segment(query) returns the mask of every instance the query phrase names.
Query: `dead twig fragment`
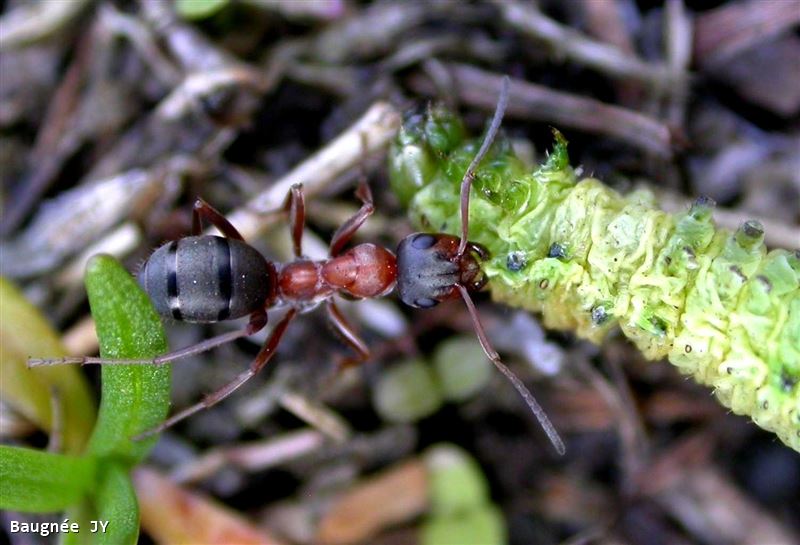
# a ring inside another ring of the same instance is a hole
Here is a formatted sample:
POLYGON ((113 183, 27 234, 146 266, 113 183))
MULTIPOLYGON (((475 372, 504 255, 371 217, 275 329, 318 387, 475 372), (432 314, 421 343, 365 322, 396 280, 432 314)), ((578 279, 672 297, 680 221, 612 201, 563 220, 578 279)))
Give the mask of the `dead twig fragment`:
POLYGON ((675 76, 667 67, 657 63, 646 62, 614 46, 594 40, 585 35, 546 16, 534 5, 511 0, 495 0, 495 4, 500 10, 503 18, 508 25, 529 37, 548 46, 557 54, 580 64, 587 66, 611 77, 636 80, 661 88, 670 86, 675 76))
MULTIPOLYGON (((670 130, 666 125, 652 118, 634 111, 573 94, 554 90, 550 88, 516 79, 512 79, 506 116, 548 122, 563 127, 572 127, 592 133, 605 135, 619 139, 639 149, 667 158, 672 155, 670 130)), ((499 74, 484 71, 465 64, 447 63, 445 65, 455 82, 454 88, 462 102, 491 111, 494 109, 502 78, 499 74)), ((428 79, 417 76, 412 79, 411 86, 421 93, 432 94, 436 89, 428 79)))
POLYGON ((335 500, 332 506, 320 522, 316 543, 323 545, 344 545, 362 542, 375 535, 382 528, 412 519, 425 511, 428 503, 428 480, 424 463, 418 459, 391 468, 365 481, 335 500))
POLYGON ((162 545, 174 545, 188 543, 196 543, 226 545, 234 543, 241 545, 281 545, 280 541, 255 526, 235 512, 200 494, 180 487, 154 470, 144 467, 140 467, 134 471, 133 480, 140 507, 141 523, 146 532, 162 545))
POLYGON ((325 436, 317 430, 305 429, 284 434, 271 439, 228 447, 213 449, 196 459, 175 468, 170 475, 173 480, 179 483, 195 482, 209 477, 221 469, 231 465, 253 472, 263 470, 296 460, 299 458, 319 450, 325 443, 325 436))
POLYGON ((75 20, 93 0, 71 0, 65 1, 30 3, 23 3, 8 12, 0 18, 0 52, 29 45, 41 41, 54 34, 75 20))
POLYGON ((401 116, 393 106, 384 102, 376 102, 365 114, 343 133, 279 180, 268 189, 228 215, 228 220, 235 225, 245 239, 254 238, 270 225, 278 221, 278 216, 264 217, 279 209, 292 185, 299 183, 304 184, 304 193, 307 199, 318 193, 332 181, 364 160, 364 155, 378 152, 386 147, 399 129, 401 116))
POLYGON ((765 1, 757 0, 750 0, 724 4, 718 8, 701 14, 696 18, 694 28, 695 43, 694 50, 694 58, 699 65, 705 67, 724 62, 737 53, 784 32, 800 23, 800 0, 765 1))

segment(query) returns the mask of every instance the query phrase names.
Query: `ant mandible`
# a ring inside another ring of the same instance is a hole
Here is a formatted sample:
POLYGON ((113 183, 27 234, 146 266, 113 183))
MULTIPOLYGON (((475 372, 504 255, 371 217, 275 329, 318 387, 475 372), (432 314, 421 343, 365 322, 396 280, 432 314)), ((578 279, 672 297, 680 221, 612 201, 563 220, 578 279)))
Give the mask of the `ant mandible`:
POLYGON ((489 257, 486 248, 468 241, 469 196, 476 169, 496 138, 508 100, 509 80, 504 78, 500 96, 492 121, 481 146, 464 175, 460 188, 461 238, 439 233, 414 233, 404 238, 398 246, 397 257, 388 249, 366 242, 343 251, 355 233, 374 211, 371 192, 365 182, 359 185, 355 195, 363 202, 361 208, 335 232, 330 243, 328 259, 314 261, 303 257, 301 240, 305 221, 305 203, 301 185, 291 187, 284 208, 288 213, 295 260, 284 264, 270 262, 246 242, 234 226, 221 214, 202 199, 197 199, 193 209, 192 236, 168 242, 153 252, 139 274, 139 281, 160 315, 180 321, 210 323, 250 316, 245 328, 213 337, 197 344, 150 359, 112 359, 93 357, 29 359, 28 366, 67 364, 163 364, 206 351, 236 339, 252 335, 266 327, 268 309, 287 305, 288 311, 276 325, 248 369, 198 403, 180 411, 159 425, 134 437, 141 439, 158 433, 199 411, 212 406, 226 398, 259 372, 270 361, 288 326, 299 312, 324 302, 329 320, 356 355, 343 361, 341 365, 356 365, 368 359, 369 350, 336 306, 333 297, 338 291, 356 298, 378 297, 390 293, 395 286, 402 301, 413 308, 430 308, 445 300, 461 297, 467 306, 479 342, 487 356, 515 387, 538 420, 559 454, 565 453, 564 444, 544 411, 527 388, 502 361, 489 342, 470 294, 483 288, 487 281, 480 268, 480 261, 489 257), (203 220, 214 226, 225 236, 201 235, 203 220))

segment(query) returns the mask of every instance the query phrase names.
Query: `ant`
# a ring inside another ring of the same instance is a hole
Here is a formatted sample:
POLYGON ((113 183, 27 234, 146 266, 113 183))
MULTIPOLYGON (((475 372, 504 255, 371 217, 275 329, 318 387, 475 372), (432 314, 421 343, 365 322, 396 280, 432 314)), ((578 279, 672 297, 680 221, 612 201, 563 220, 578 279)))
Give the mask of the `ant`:
POLYGON ((446 300, 461 297, 467 306, 478 339, 487 357, 506 376, 523 398, 540 423, 559 454, 565 453, 564 444, 544 411, 521 381, 502 361, 489 342, 470 294, 483 288, 488 280, 481 271, 480 261, 488 258, 488 251, 480 245, 468 241, 469 196, 476 169, 491 146, 499 129, 508 100, 509 81, 506 76, 492 121, 481 146, 464 175, 460 189, 461 237, 437 233, 415 233, 403 238, 397 249, 397 256, 387 249, 370 243, 363 243, 343 251, 355 233, 375 210, 369 186, 362 182, 355 193, 363 206, 334 233, 329 248, 329 258, 316 262, 303 257, 301 240, 305 219, 305 203, 301 185, 292 186, 283 208, 288 213, 293 245, 294 261, 283 264, 270 262, 246 242, 234 226, 220 213, 202 199, 195 201, 191 236, 168 242, 153 252, 137 277, 160 315, 184 322, 209 323, 249 316, 249 322, 243 329, 216 336, 191 346, 149 359, 111 359, 92 357, 29 359, 28 366, 67 364, 162 364, 207 351, 230 341, 255 334, 267 325, 267 309, 279 306, 288 306, 288 311, 276 325, 248 369, 198 403, 178 412, 159 425, 135 437, 141 439, 159 433, 186 418, 225 399, 266 366, 274 354, 288 326, 299 312, 311 309, 324 302, 329 320, 356 355, 342 360, 341 366, 358 365, 369 358, 369 350, 340 312, 332 297, 338 292, 357 298, 379 297, 388 294, 396 287, 401 300, 413 308, 430 308, 446 300), (202 221, 208 221, 225 236, 202 235, 202 221))

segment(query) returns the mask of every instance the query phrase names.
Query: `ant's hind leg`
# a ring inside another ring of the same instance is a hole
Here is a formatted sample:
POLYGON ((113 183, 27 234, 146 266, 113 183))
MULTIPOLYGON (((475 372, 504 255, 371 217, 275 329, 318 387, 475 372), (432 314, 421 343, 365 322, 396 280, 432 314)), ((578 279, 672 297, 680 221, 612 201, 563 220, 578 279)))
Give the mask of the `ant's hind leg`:
POLYGON ((244 239, 237 229, 218 211, 201 198, 197 197, 193 209, 192 235, 196 236, 201 234, 203 229, 202 221, 206 220, 219 230, 225 237, 243 241, 244 239))
POLYGON ((200 411, 211 407, 229 396, 259 372, 272 358, 289 324, 296 314, 296 309, 290 309, 284 317, 276 325, 265 344, 247 370, 241 373, 228 383, 218 390, 208 395, 201 401, 179 412, 166 420, 161 424, 134 437, 133 440, 140 440, 159 433, 190 416, 200 411))
POLYGON ((364 178, 362 178, 356 191, 356 195, 362 202, 361 208, 343 224, 337 230, 331 239, 330 250, 330 255, 335 258, 350 240, 354 234, 374 211, 374 207, 372 194, 368 184, 364 178))
POLYGON ((357 334, 354 329, 346 320, 334 302, 329 300, 326 306, 329 319, 334 326, 344 342, 356 352, 356 356, 344 358, 339 364, 339 369, 359 365, 369 358, 370 353, 368 348, 364 342, 357 334))

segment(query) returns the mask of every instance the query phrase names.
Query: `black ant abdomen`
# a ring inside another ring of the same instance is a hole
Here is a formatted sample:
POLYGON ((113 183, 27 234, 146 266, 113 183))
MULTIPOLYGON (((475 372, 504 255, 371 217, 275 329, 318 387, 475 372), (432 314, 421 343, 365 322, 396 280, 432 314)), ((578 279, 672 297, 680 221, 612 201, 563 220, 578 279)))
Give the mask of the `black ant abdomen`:
POLYGON ((240 240, 207 235, 186 237, 166 243, 157 249, 146 262, 138 277, 139 283, 150 298, 159 315, 187 322, 209 323, 243 317, 263 307, 275 286, 275 270, 258 251, 240 240))

